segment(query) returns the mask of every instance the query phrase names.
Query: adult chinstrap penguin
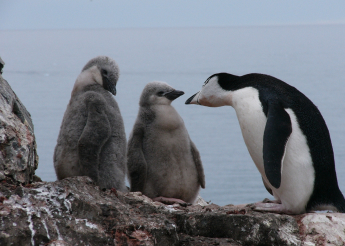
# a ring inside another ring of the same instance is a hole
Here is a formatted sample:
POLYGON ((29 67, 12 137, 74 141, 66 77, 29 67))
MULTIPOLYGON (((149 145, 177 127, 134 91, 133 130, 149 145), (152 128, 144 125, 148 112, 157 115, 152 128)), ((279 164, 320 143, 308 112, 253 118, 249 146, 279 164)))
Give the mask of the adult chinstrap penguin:
POLYGON ((328 129, 324 120, 316 106, 303 94, 295 88, 278 79, 271 76, 260 74, 250 74, 242 76, 237 76, 225 73, 219 73, 208 77, 201 90, 187 100, 185 104, 198 104, 211 107, 216 107, 228 105, 235 109, 245 143, 252 158, 262 176, 265 187, 277 199, 276 203, 256 203, 256 210, 284 213, 299 214, 307 211, 329 209, 345 213, 345 200, 338 186, 335 168, 333 150, 328 129))
POLYGON ((63 118, 54 154, 54 166, 58 180, 68 177, 75 176, 89 176, 98 185, 102 188, 115 188, 121 191, 126 191, 125 181, 126 171, 126 139, 123 120, 117 103, 113 97, 116 93, 116 86, 119 76, 119 70, 115 61, 109 57, 103 56, 99 56, 90 60, 83 68, 74 85, 68 105, 63 118))
POLYGON ((167 84, 162 82, 151 82, 146 85, 141 95, 140 102, 139 112, 128 142, 128 176, 130 183, 131 191, 140 191, 147 196, 157 201, 193 203, 197 197, 200 187, 205 188, 205 178, 201 159, 198 151, 194 143, 192 142, 182 119, 171 103, 175 99, 184 94, 184 92, 176 90, 167 84))

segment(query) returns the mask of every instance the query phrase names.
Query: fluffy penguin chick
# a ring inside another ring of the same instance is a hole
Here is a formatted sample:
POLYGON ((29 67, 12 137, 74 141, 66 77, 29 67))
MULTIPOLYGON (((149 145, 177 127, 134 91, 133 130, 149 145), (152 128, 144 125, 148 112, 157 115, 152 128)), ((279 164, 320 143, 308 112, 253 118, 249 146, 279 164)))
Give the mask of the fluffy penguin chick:
POLYGON ((105 56, 99 56, 92 59, 85 65, 77 79, 72 90, 71 97, 63 118, 54 154, 54 166, 58 180, 73 176, 88 176, 94 180, 96 184, 103 188, 115 188, 121 191, 126 191, 125 181, 126 171, 126 140, 123 120, 118 106, 112 95, 116 95, 116 86, 119 75, 119 70, 117 65, 113 59, 105 56))
POLYGON ((200 91, 187 100, 185 104, 198 104, 213 107, 229 105, 235 109, 245 143, 252 158, 262 177, 264 185, 269 192, 277 199, 274 203, 259 203, 255 204, 257 210, 281 213, 299 214, 310 210, 329 209, 345 212, 345 200, 338 186, 331 140, 326 124, 317 107, 303 94, 295 88, 278 79, 271 76, 260 74, 249 74, 242 76, 237 76, 225 73, 219 73, 209 77, 200 91))
POLYGON ((146 85, 141 95, 139 112, 128 142, 128 175, 131 187, 131 191, 140 191, 147 196, 153 199, 159 197, 180 199, 185 202, 193 203, 197 197, 200 187, 205 188, 205 178, 202 164, 198 150, 190 138, 186 128, 182 119, 173 106, 171 106, 171 102, 178 97, 184 94, 184 92, 175 90, 167 84, 162 82, 151 82, 146 85))

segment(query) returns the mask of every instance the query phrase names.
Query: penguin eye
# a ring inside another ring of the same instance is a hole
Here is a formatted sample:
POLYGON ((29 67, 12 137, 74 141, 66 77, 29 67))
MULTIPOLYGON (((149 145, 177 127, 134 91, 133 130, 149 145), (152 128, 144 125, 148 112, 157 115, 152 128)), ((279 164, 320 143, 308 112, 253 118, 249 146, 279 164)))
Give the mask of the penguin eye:
POLYGON ((205 82, 203 86, 204 86, 209 82, 210 78, 208 78, 205 82))
POLYGON ((164 95, 164 91, 160 91, 157 93, 157 97, 158 96, 160 97, 164 95))
POLYGON ((102 74, 102 75, 107 76, 108 74, 107 70, 103 69, 101 70, 102 74))

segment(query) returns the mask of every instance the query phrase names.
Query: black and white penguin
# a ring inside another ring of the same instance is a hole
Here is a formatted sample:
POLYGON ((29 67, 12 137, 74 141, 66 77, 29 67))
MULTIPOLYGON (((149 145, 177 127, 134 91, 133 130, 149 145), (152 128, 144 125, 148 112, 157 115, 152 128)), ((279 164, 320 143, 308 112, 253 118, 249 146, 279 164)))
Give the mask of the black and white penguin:
POLYGON ((303 94, 295 88, 278 79, 268 75, 258 74, 249 74, 242 76, 237 76, 225 73, 219 73, 208 77, 201 90, 187 100, 185 104, 197 104, 212 107, 216 107, 228 105, 235 109, 245 143, 252 158, 261 175, 265 186, 277 200, 273 203, 255 203, 255 210, 280 213, 299 214, 308 211, 329 209, 345 213, 345 200, 338 186, 335 168, 333 150, 328 129, 324 120, 316 106, 303 94))
POLYGON ((83 68, 74 85, 68 105, 63 118, 54 154, 54 166, 58 180, 73 176, 88 176, 94 180, 94 182, 102 188, 115 188, 124 192, 128 190, 125 185, 126 169, 126 139, 123 120, 118 105, 113 96, 116 94, 116 86, 119 76, 119 70, 118 66, 114 60, 105 56, 99 56, 90 60, 83 68))
POLYGON ((200 187, 205 188, 205 179, 203 167, 199 153, 195 145, 190 138, 182 118, 171 104, 173 100, 184 94, 184 92, 176 90, 164 82, 151 82, 146 85, 141 95, 138 116, 135 123, 128 142, 128 176, 130 181, 131 191, 140 191, 145 195, 155 200, 159 201, 185 203, 192 203, 196 200, 200 187))

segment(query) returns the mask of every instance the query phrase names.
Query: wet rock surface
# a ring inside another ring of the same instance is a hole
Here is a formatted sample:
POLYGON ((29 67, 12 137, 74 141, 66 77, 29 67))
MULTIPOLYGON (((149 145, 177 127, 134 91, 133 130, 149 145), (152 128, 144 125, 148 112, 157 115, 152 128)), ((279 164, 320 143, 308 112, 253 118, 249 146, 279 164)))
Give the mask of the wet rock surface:
POLYGON ((166 205, 153 201, 139 192, 125 194, 112 189, 102 190, 87 177, 74 177, 54 182, 39 182, 23 186, 19 186, 2 181, 0 185, 0 245, 187 245, 318 245, 344 245, 345 215, 335 213, 325 213, 321 214, 313 213, 295 216, 282 215, 256 212, 251 210, 250 206, 220 206, 213 204, 204 206, 200 205, 186 206, 176 205, 166 205))
MULTIPOLYGON (((34 133, 34 129, 30 114, 13 91, 5 79, 0 74, 0 181, 9 178, 20 184, 28 184, 34 180, 35 169, 37 169, 38 163, 38 156, 36 150, 36 145, 34 133)), ((0 63, 2 67, 5 63, 0 59, 0 63)))

